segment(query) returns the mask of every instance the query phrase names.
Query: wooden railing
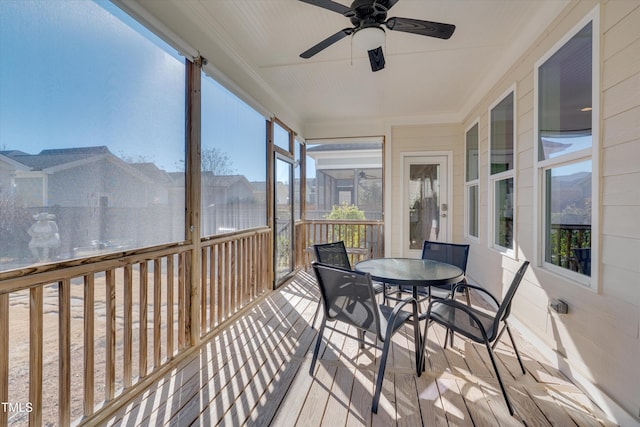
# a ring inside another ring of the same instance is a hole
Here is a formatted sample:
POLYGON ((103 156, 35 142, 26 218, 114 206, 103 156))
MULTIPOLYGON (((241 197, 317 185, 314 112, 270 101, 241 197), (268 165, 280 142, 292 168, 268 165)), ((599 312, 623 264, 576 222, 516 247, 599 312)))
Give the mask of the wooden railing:
POLYGON ((37 426, 45 424, 69 425, 73 419, 81 424, 94 424, 134 397, 149 383, 173 367, 190 350, 198 346, 200 338, 212 333, 241 309, 271 288, 271 233, 268 227, 210 238, 196 244, 177 244, 33 267, 0 273, 0 402, 6 403, 0 410, 0 426, 17 423, 37 426), (192 271, 192 265, 200 265, 201 271, 192 271), (197 254, 200 262, 192 262, 197 254))
POLYGON ((201 300, 200 329, 202 337, 212 331, 235 313, 272 288, 271 267, 271 233, 268 227, 236 234, 220 236, 202 243, 201 274, 201 300))
MULTIPOLYGON (((17 424, 41 425, 46 424, 69 425, 73 420, 81 425, 98 423, 137 395, 149 384, 196 350, 200 341, 213 334, 244 309, 271 289, 273 277, 273 239, 270 227, 259 228, 215 236, 190 244, 173 244, 29 267, 0 273, 0 401, 12 406, 0 411, 0 425, 17 424)), ((383 223, 379 221, 318 221, 296 223, 296 257, 298 266, 303 266, 311 260, 309 248, 314 243, 345 240, 354 262, 367 258, 384 256, 383 223)))
POLYGON ((365 259, 384 257, 384 221, 350 220, 312 220, 296 223, 296 258, 298 266, 308 266, 313 258, 311 248, 313 244, 331 242, 341 240, 345 242, 352 264, 365 259))

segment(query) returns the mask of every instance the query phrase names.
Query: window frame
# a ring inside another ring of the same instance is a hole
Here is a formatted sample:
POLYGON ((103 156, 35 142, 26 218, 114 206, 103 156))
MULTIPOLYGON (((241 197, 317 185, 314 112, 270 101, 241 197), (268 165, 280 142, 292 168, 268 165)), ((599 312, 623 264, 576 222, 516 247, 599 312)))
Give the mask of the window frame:
POLYGON ((601 116, 600 109, 600 9, 598 4, 555 43, 534 65, 534 183, 534 196, 538 206, 534 211, 534 257, 535 265, 582 288, 598 293, 601 291, 598 262, 600 258, 599 244, 600 176, 600 148, 601 144, 600 125, 601 116), (540 149, 538 141, 540 136, 539 125, 540 108, 539 104, 540 90, 539 76, 540 68, 554 55, 558 52, 578 33, 591 22, 592 27, 592 46, 591 63, 592 67, 591 120, 591 147, 539 161, 540 149), (591 220, 591 277, 550 263, 545 260, 547 222, 546 217, 546 189, 545 176, 548 170, 579 163, 591 160, 592 171, 591 184, 592 203, 591 220))
POLYGON ((515 83, 508 88, 489 106, 487 119, 488 123, 488 161, 487 159, 488 171, 487 178, 488 184, 487 188, 488 192, 488 247, 510 258, 517 259, 517 176, 516 172, 518 167, 517 154, 517 92, 515 83), (491 166, 492 162, 491 155, 493 143, 491 135, 492 125, 491 114, 495 107, 505 100, 510 94, 513 98, 513 125, 512 129, 513 145, 513 166, 511 169, 493 174, 491 172, 491 166), (497 243, 495 237, 496 230, 495 223, 496 218, 495 203, 495 187, 497 182, 506 180, 513 179, 513 192, 512 221, 513 225, 512 236, 512 248, 502 246, 497 243))
POLYGON ((480 161, 479 157, 480 149, 480 126, 479 128, 480 119, 476 118, 471 125, 466 128, 465 132, 464 181, 465 179, 464 200, 464 237, 468 240, 476 242, 480 241, 480 211, 479 207, 480 187, 480 161), (467 176, 468 167, 469 133, 474 127, 477 127, 477 148, 478 152, 477 159, 477 164, 478 176, 474 179, 469 180, 467 176), (470 232, 470 222, 471 218, 469 210, 471 206, 470 199, 470 191, 475 187, 477 192, 476 203, 476 219, 477 235, 472 235, 470 232))

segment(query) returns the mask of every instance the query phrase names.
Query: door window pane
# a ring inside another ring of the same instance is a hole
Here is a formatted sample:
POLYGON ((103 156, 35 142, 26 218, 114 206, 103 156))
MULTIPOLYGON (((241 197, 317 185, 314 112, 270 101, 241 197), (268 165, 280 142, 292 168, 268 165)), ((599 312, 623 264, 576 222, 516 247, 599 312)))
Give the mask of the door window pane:
POLYGON ((584 162, 552 168, 545 171, 545 215, 547 227, 545 233, 545 261, 589 276, 591 268, 591 236, 592 164, 590 160, 584 162))
POLYGON ((539 160, 546 160, 591 147, 592 139, 592 23, 589 23, 543 64, 539 68, 539 143, 538 156, 539 160))
POLYGON ((495 181, 494 196, 495 203, 494 243, 502 248, 513 249, 513 221, 514 209, 513 186, 513 178, 509 178, 495 181))
POLYGON ((292 251, 293 239, 292 202, 292 189, 291 184, 292 164, 277 157, 275 164, 276 181, 275 196, 275 222, 276 226, 275 235, 275 253, 276 257, 275 262, 275 273, 276 283, 292 271, 293 267, 292 251))
POLYGON ((409 186, 409 249, 421 249, 424 240, 437 241, 440 228, 440 166, 437 164, 425 164, 423 165, 411 165, 409 172, 410 177, 409 186))
POLYGON ((495 174, 514 169, 514 98, 513 91, 491 110, 490 117, 491 137, 490 168, 490 173, 495 174))

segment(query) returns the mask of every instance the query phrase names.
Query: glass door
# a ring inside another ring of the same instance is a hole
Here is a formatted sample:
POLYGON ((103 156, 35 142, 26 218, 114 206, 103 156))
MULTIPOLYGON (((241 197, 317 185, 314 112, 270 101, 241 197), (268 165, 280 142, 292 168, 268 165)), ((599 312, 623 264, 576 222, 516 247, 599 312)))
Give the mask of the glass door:
POLYGON ((448 238, 448 187, 447 156, 442 156, 404 157, 403 196, 403 256, 414 258, 420 258, 424 240, 447 242, 448 238))
POLYGON ((293 247, 294 227, 293 204, 293 162, 288 158, 276 153, 274 172, 275 176, 274 207, 275 211, 274 232, 274 261, 275 283, 277 287, 287 276, 291 274, 294 268, 293 247))

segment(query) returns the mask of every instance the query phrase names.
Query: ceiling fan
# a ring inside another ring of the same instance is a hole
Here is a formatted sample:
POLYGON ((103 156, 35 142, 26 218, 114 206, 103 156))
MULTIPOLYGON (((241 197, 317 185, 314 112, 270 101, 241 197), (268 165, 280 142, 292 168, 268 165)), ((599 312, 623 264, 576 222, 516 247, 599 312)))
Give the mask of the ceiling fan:
POLYGON ((347 36, 352 35, 352 43, 357 46, 361 46, 368 51, 371 67, 374 72, 384 68, 385 62, 382 47, 385 37, 383 26, 392 31, 399 31, 444 39, 450 39, 455 29, 455 25, 408 18, 392 17, 387 19, 387 13, 399 0, 354 0, 350 7, 345 6, 330 0, 300 0, 300 1, 339 13, 350 19, 353 26, 341 30, 318 43, 301 54, 301 58, 308 59, 347 36))

